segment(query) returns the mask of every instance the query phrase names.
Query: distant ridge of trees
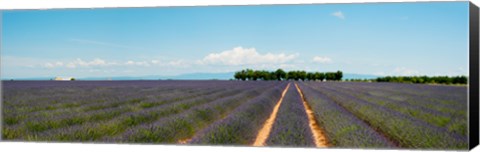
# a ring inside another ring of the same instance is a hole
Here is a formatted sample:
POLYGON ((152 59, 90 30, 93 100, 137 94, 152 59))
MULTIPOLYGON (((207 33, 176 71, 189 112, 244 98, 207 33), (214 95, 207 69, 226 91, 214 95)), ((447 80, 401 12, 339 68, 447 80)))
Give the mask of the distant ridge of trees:
POLYGON ((399 82, 418 83, 430 83, 449 84, 467 84, 468 80, 467 76, 455 76, 451 77, 447 76, 431 76, 433 77, 425 76, 388 76, 384 77, 380 77, 376 79, 374 79, 378 82, 399 82))
MULTIPOLYGON (((258 81, 256 80, 270 81, 274 80, 281 81, 289 80, 302 81, 342 81, 343 72, 342 71, 332 72, 308 72, 300 70, 286 71, 279 69, 275 71, 259 70, 246 69, 239 71, 235 72, 234 75, 235 80, 250 81, 258 81)), ((388 82, 405 83, 428 84, 468 84, 468 76, 386 76, 370 79, 347 79, 343 80, 343 81, 358 82, 388 82)))
POLYGON ((375 79, 346 79, 345 81, 366 82, 388 82, 407 83, 428 84, 467 84, 468 82, 468 77, 466 76, 451 76, 453 77, 445 76, 388 76, 384 77, 379 77, 375 79))
POLYGON ((276 71, 256 70, 249 69, 245 69, 240 71, 235 72, 234 77, 237 80, 243 80, 243 81, 247 80, 251 81, 251 80, 255 81, 260 80, 268 81, 275 80, 280 81, 287 80, 291 80, 300 81, 298 80, 307 81, 305 80, 312 81, 317 81, 317 80, 321 81, 325 80, 330 81, 338 81, 342 80, 343 75, 342 71, 332 72, 308 72, 299 70, 289 71, 287 72, 281 69, 277 69, 276 71))

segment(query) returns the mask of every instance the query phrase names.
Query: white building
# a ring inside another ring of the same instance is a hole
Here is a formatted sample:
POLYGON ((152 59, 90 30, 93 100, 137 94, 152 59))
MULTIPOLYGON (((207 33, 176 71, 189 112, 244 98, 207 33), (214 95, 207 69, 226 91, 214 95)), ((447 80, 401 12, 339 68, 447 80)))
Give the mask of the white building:
POLYGON ((69 81, 73 79, 74 81, 74 78, 72 77, 58 77, 58 76, 54 78, 54 80, 59 81, 69 81))

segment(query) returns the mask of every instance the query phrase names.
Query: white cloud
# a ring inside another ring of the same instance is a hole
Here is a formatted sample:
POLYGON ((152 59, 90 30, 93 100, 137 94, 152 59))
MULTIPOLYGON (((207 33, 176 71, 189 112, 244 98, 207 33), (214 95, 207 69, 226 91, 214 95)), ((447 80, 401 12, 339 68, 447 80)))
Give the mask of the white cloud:
POLYGON ((278 68, 287 69, 295 69, 298 67, 296 65, 292 64, 280 64, 278 68))
POLYGON ((189 67, 190 65, 189 63, 185 61, 180 59, 181 60, 175 60, 168 62, 168 66, 183 67, 189 67))
POLYGON ((288 62, 292 60, 298 56, 298 54, 286 54, 282 53, 278 54, 269 53, 263 54, 259 53, 255 48, 250 48, 236 47, 231 50, 227 50, 219 53, 212 53, 203 58, 200 63, 207 64, 212 64, 231 65, 235 66, 242 65, 246 65, 267 64, 279 64, 288 62))
POLYGON ((73 63, 69 63, 65 66, 68 68, 76 68, 76 65, 73 63))
POLYGON ((345 15, 340 11, 338 11, 331 14, 332 15, 340 19, 345 19, 345 15))
POLYGON ((144 66, 150 66, 150 64, 146 61, 134 61, 128 60, 130 61, 125 62, 125 65, 129 65, 144 66))
POLYGON ((375 75, 386 76, 413 76, 422 74, 418 71, 417 70, 404 67, 398 67, 388 72, 378 72, 374 73, 375 75))
POLYGON ((97 69, 92 69, 88 70, 88 72, 101 72, 101 70, 97 69))
POLYGON ((162 61, 155 59, 142 61, 141 59, 140 61, 130 60, 117 62, 113 62, 97 58, 96 58, 92 60, 85 60, 78 58, 76 60, 63 62, 57 61, 44 62, 40 64, 36 64, 43 67, 48 68, 71 68, 71 69, 84 67, 83 68, 113 67, 112 66, 118 67, 127 66, 131 67, 133 66, 144 67, 148 67, 156 65, 156 66, 160 66, 165 67, 163 66, 180 67, 190 67, 191 64, 192 63, 181 59, 175 60, 166 61, 162 61))
POLYGON ((151 63, 154 64, 159 64, 161 62, 158 60, 151 60, 151 63))
POLYGON ((54 68, 55 67, 54 64, 50 63, 46 63, 44 66, 47 68, 54 68))
POLYGON ((125 64, 132 65, 136 65, 148 66, 150 65, 155 66, 159 66, 166 67, 164 66, 182 67, 190 67, 190 66, 192 62, 181 59, 171 60, 163 60, 153 59, 148 62, 136 62, 130 61, 125 64))
POLYGON ((69 68, 84 67, 104 66, 114 65, 117 63, 113 62, 108 62, 104 60, 97 58, 90 61, 86 61, 79 58, 76 59, 76 60, 68 62, 64 62, 66 63, 60 61, 52 62, 48 62, 43 64, 43 67, 50 68, 65 67, 69 68))
POLYGON ((133 61, 128 61, 124 64, 129 65, 134 65, 136 63, 133 61))
POLYGON ((80 66, 102 66, 107 65, 106 61, 101 59, 99 59, 97 58, 91 61, 84 61, 78 58, 73 63, 80 66))
POLYGON ((52 68, 59 67, 63 66, 63 62, 56 62, 54 63, 46 63, 45 62, 44 67, 48 68, 52 68))
POLYGON ((313 58, 313 62, 320 63, 330 63, 333 61, 331 59, 327 57, 316 56, 313 58))
POLYGON ((105 66, 112 65, 115 63, 109 63, 104 60, 97 58, 93 60, 89 61, 85 61, 79 58, 75 59, 77 60, 67 63, 66 67, 70 68, 83 67, 100 66, 105 66))
POLYGON ((5 56, 1 55, 0 58, 1 66, 2 68, 9 67, 9 68, 14 67, 24 67, 31 68, 42 67, 46 67, 46 63, 49 62, 50 62, 51 66, 55 66, 55 62, 51 62, 50 60, 35 58, 26 57, 8 56, 9 55, 5 56))

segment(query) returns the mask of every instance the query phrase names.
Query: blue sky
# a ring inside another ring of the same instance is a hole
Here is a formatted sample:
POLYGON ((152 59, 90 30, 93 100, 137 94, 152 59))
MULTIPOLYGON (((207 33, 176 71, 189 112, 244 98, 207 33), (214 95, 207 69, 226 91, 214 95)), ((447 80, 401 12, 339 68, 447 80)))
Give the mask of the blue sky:
POLYGON ((431 2, 427 3, 389 3, 298 5, 189 7, 126 8, 104 9, 11 10, 2 11, 1 54, 1 78, 52 77, 56 76, 93 77, 160 75, 173 75, 189 73, 218 73, 235 71, 245 68, 272 70, 279 68, 287 70, 328 71, 342 70, 346 73, 385 75, 468 75, 468 2, 431 2))

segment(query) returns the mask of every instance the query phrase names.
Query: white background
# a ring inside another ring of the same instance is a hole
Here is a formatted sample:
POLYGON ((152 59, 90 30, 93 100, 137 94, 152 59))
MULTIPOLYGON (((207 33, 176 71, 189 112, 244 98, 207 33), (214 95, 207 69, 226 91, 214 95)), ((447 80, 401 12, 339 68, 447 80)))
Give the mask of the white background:
MULTIPOLYGON (((428 1, 426 0, 393 0, 389 1, 385 0, 304 0, 300 1, 290 0, 185 0, 177 1, 155 0, 0 0, 0 9, 40 9, 63 8, 93 8, 116 7, 141 7, 164 6, 194 6, 217 5, 236 5, 259 4, 294 4, 325 3, 351 3, 380 2, 397 2, 428 1)), ((61 151, 87 152, 94 151, 117 151, 121 152, 126 151, 185 151, 215 152, 217 151, 240 152, 291 152, 316 152, 320 151, 325 152, 370 151, 386 151, 384 150, 367 150, 335 149, 296 148, 269 148, 247 147, 203 146, 162 145, 142 145, 138 144, 134 145, 128 144, 74 143, 45 143, 23 142, 0 142, 0 151, 31 151, 35 152, 44 151, 52 152, 61 151)), ((480 0, 471 0, 478 6, 480 6, 480 0)), ((479 146, 473 151, 480 151, 479 146)), ((387 150, 390 151, 406 151, 404 150, 387 150)), ((434 0, 437 1, 446 1, 444 0, 434 0)))

